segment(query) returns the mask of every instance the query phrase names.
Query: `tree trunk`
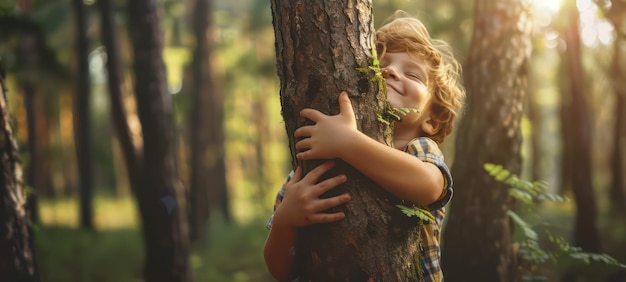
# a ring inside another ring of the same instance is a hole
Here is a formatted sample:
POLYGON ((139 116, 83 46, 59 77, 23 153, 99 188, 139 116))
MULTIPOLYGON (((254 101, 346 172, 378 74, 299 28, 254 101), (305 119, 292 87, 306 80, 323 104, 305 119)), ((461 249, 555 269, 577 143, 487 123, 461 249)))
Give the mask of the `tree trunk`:
MULTIPOLYGON (((539 74, 530 70, 529 71, 533 73, 528 75, 530 76, 529 80, 531 81, 528 88, 529 93, 526 97, 525 106, 526 114, 531 124, 530 143, 530 154, 529 158, 530 164, 530 178, 534 181, 541 180, 545 180, 545 173, 546 168, 542 165, 545 156, 544 147, 542 144, 542 132, 544 116, 541 104, 537 103, 538 95, 535 94, 540 87, 540 83, 539 74)), ((531 57, 531 64, 535 61, 531 57)))
POLYGON ((447 225, 444 230, 442 264, 446 281, 467 281, 468 277, 473 281, 515 281, 516 256, 513 249, 513 227, 506 213, 513 207, 506 185, 498 182, 482 169, 485 163, 498 163, 514 173, 519 174, 522 162, 520 154, 522 139, 520 125, 523 112, 523 103, 527 85, 528 71, 528 62, 532 48, 530 38, 531 30, 528 13, 530 9, 528 1, 476 0, 474 10, 474 32, 464 73, 467 93, 466 111, 460 123, 456 139, 455 160, 452 171, 457 187, 447 225))
POLYGON ((0 156, 0 198, 1 202, 0 207, 0 256, 0 276, 5 281, 39 281, 35 260, 33 231, 26 202, 27 198, 21 186, 22 171, 19 159, 17 146, 14 138, 8 109, 4 79, 4 71, 0 69, 0 156))
POLYGON ((135 147, 128 121, 129 116, 124 105, 124 98, 126 90, 126 85, 122 73, 123 69, 121 65, 121 56, 116 26, 114 21, 113 6, 111 0, 98 0, 99 7, 101 15, 101 23, 102 35, 107 54, 108 89, 110 94, 111 112, 112 121, 121 150, 126 163, 126 167, 131 190, 136 197, 138 192, 141 187, 141 178, 142 170, 140 161, 142 157, 139 149, 135 147))
POLYGON ((568 85, 562 92, 561 107, 562 115, 561 126, 566 127, 562 131, 569 135, 563 135, 564 150, 563 154, 570 165, 570 182, 577 208, 574 230, 574 244, 589 252, 600 252, 600 244, 597 226, 597 211, 592 180, 591 157, 591 125, 590 110, 585 95, 584 76, 581 59, 581 45, 578 22, 579 12, 574 3, 565 6, 568 23, 564 32, 564 38, 567 48, 564 59, 564 67, 567 71, 568 79, 568 85))
MULTIPOLYGON (((212 20, 213 0, 195 0, 193 24, 196 43, 192 67, 193 71, 193 78, 192 101, 193 109, 191 119, 191 174, 190 179, 191 201, 191 236, 192 240, 200 239, 208 222, 211 209, 217 205, 221 205, 220 200, 226 188, 225 153, 223 120, 224 98, 222 92, 218 90, 213 80, 213 72, 211 66, 211 57, 214 49, 212 39, 213 25, 212 20)), ((224 217, 229 219, 229 211, 225 212, 224 217)))
POLYGON ((88 40, 86 32, 87 26, 86 15, 86 10, 82 0, 72 0, 76 21, 75 25, 76 31, 76 56, 78 68, 76 72, 77 82, 77 86, 74 102, 74 129, 79 175, 80 209, 80 226, 89 229, 94 229, 93 221, 92 200, 93 189, 92 172, 92 146, 90 132, 90 86, 89 73, 88 50, 88 40))
MULTIPOLYGON (((35 86, 31 77, 26 77, 19 82, 21 88, 24 96, 23 100, 26 114, 27 132, 28 139, 27 144, 29 155, 28 165, 26 169, 26 187, 31 187, 31 192, 27 196, 27 206, 32 224, 38 224, 39 220, 38 196, 40 192, 47 196, 54 196, 54 190, 50 182, 45 182, 46 178, 37 167, 47 161, 41 162, 37 148, 36 119, 35 111, 36 103, 36 91, 35 86), (44 183, 50 185, 35 185, 39 183, 44 183)), ((38 28, 23 22, 19 25, 26 26, 32 26, 27 31, 23 32, 20 39, 18 55, 22 63, 26 69, 32 69, 36 67, 40 60, 38 51, 41 44, 41 40, 42 36, 37 36, 41 33, 38 28)), ((30 3, 25 1, 27 5, 22 6, 24 16, 27 17, 30 13, 30 3)))
POLYGON ((622 215, 626 214, 626 180, 624 179, 626 172, 626 72, 625 66, 626 56, 626 28, 622 25, 626 17, 626 3, 622 1, 614 1, 608 13, 608 17, 616 30, 616 38, 614 42, 614 56, 611 67, 611 73, 615 95, 615 121, 613 137, 614 145, 611 162, 612 180, 611 178, 610 192, 611 212, 616 215, 622 215))
MULTIPOLYGON (((295 140, 293 136, 294 129, 309 123, 298 117, 302 108, 314 108, 326 114, 337 114, 339 110, 337 101, 340 91, 346 90, 352 100, 359 130, 381 142, 390 143, 391 129, 376 119, 376 114, 384 111, 387 102, 385 93, 379 89, 380 78, 370 72, 357 70, 366 69, 372 64, 371 50, 375 48, 371 1, 303 1, 275 1, 271 2, 276 40, 277 70, 281 81, 281 104, 292 156, 295 162, 295 140)), ((417 281, 420 277, 416 260, 419 256, 419 245, 416 240, 419 230, 417 221, 403 215, 395 205, 397 199, 346 164, 339 161, 332 175, 340 171, 347 174, 348 182, 328 193, 334 195, 349 190, 352 199, 346 206, 338 208, 346 212, 346 219, 332 224, 314 225, 299 231, 297 247, 298 251, 295 270, 301 281, 417 281)), ((322 161, 298 163, 307 172, 322 161)))
POLYGON ((188 236, 186 196, 178 175, 176 159, 175 130, 173 123, 171 94, 169 94, 166 82, 166 72, 162 54, 164 46, 162 30, 160 24, 159 2, 155 0, 134 0, 128 2, 129 29, 131 37, 134 57, 135 92, 139 117, 142 127, 144 151, 141 187, 137 194, 142 223, 146 253, 145 258, 144 277, 146 281, 192 281, 188 262, 188 236))

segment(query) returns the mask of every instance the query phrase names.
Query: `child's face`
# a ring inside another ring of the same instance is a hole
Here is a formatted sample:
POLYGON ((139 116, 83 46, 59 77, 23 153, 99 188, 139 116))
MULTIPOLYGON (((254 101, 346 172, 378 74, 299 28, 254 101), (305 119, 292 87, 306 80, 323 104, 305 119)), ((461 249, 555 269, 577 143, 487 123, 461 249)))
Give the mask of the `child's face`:
POLYGON ((386 68, 383 72, 383 76, 386 80, 388 95, 388 100, 393 107, 400 108, 411 108, 419 110, 417 114, 412 112, 402 118, 402 125, 415 125, 419 127, 419 123, 422 122, 420 117, 424 117, 427 112, 427 107, 430 96, 427 88, 429 67, 424 60, 411 57, 405 52, 400 53, 385 53, 380 62, 381 67, 386 68))

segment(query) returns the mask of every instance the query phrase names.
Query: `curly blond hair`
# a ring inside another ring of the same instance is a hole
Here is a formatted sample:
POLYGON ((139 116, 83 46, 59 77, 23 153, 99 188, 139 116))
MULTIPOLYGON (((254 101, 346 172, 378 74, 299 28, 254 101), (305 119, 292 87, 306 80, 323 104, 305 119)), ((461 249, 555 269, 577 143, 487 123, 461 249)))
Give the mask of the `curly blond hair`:
POLYGON ((460 82, 461 67, 453 55, 450 46, 444 41, 431 38, 429 33, 422 22, 402 11, 397 11, 384 25, 376 31, 376 48, 381 59, 388 53, 406 52, 410 56, 427 62, 430 66, 427 87, 432 96, 431 103, 431 111, 435 122, 439 124, 437 133, 429 137, 440 144, 452 131, 455 118, 459 113, 465 98, 465 91, 460 82))

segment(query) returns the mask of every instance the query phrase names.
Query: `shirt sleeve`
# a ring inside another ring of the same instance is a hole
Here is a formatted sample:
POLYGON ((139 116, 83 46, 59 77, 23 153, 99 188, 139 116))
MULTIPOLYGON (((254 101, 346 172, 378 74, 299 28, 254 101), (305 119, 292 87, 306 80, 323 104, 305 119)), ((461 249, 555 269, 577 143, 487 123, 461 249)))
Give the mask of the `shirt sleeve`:
MULTIPOLYGON (((288 175, 285 181, 278 192, 276 196, 275 202, 274 205, 273 210, 276 211, 277 207, 280 205, 284 198, 285 190, 285 186, 291 179, 294 173, 293 169, 288 175)), ((266 227, 271 230, 273 219, 273 214, 266 223, 266 227)))
POLYGON ((444 185, 442 195, 438 200, 431 204, 428 208, 433 211, 443 208, 450 200, 454 191, 452 190, 453 183, 450 171, 445 162, 443 154, 440 150, 436 142, 429 138, 425 137, 421 137, 413 140, 407 145, 406 152, 418 158, 423 161, 431 163, 437 166, 440 170, 444 178, 444 185))

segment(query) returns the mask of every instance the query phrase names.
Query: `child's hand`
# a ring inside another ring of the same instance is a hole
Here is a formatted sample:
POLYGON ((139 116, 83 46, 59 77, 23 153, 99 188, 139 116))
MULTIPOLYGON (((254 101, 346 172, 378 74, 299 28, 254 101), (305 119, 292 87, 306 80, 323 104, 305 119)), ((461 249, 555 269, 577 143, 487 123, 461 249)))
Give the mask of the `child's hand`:
POLYGON ((296 157, 301 160, 320 159, 327 159, 340 158, 340 153, 346 148, 343 146, 349 146, 351 140, 354 133, 358 133, 355 116, 351 104, 351 102, 346 92, 342 92, 339 97, 340 114, 333 116, 329 116, 313 109, 305 109, 301 111, 300 115, 316 123, 313 125, 300 127, 293 133, 296 138, 304 137, 305 138, 296 143, 296 150, 307 150, 297 154, 296 157))
POLYGON ((328 161, 310 171, 310 172, 301 179, 302 169, 298 167, 290 181, 285 185, 285 194, 282 202, 278 207, 274 215, 273 226, 296 228, 307 226, 313 224, 334 222, 342 219, 346 216, 343 212, 331 213, 324 213, 325 210, 345 203, 349 201, 350 197, 348 193, 325 199, 319 199, 322 194, 346 181, 346 176, 342 174, 328 179, 316 184, 320 176, 332 168, 334 164, 332 161, 328 161))

